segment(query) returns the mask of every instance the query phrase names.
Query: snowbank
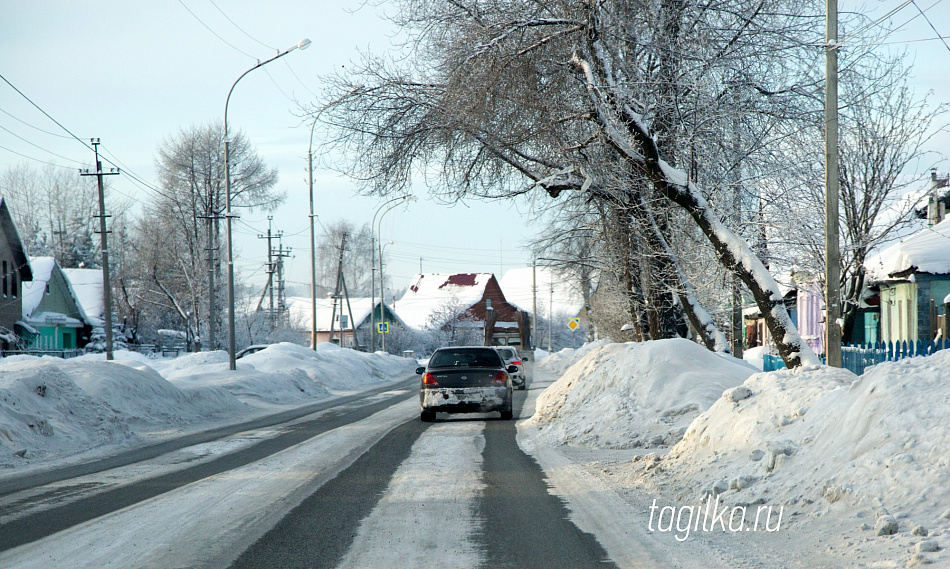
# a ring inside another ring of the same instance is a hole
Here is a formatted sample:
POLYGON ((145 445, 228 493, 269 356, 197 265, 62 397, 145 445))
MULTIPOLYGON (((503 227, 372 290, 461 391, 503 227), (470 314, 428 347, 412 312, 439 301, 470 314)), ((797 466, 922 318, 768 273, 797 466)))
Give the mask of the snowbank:
POLYGON ((737 386, 756 371, 750 366, 734 358, 718 355, 684 338, 640 343, 613 344, 600 342, 569 353, 565 350, 546 359, 541 365, 554 369, 570 361, 576 361, 559 379, 539 396, 535 414, 529 422, 538 427, 540 436, 553 444, 576 444, 604 448, 625 448, 663 446, 679 441, 691 421, 720 397, 724 390, 737 386))
POLYGON ((802 370, 784 370, 753 375, 742 386, 748 390, 745 398, 722 397, 692 423, 684 437, 661 461, 664 474, 685 500, 697 499, 699 489, 727 488, 722 499, 732 503, 780 503, 821 516, 835 509, 839 515, 853 518, 854 526, 870 529, 878 515, 892 512, 900 521, 901 532, 917 525, 950 527, 950 423, 950 350, 935 355, 879 364, 859 378, 846 370, 824 367, 802 370))
POLYGON ((230 372, 227 352, 204 352, 171 359, 153 359, 133 352, 117 351, 114 362, 106 362, 103 354, 91 354, 68 360, 47 357, 17 356, 0 360, 0 468, 15 468, 78 455, 89 450, 138 445, 157 433, 167 434, 223 420, 236 421, 262 413, 262 407, 296 406, 402 379, 411 374, 416 365, 415 361, 386 354, 365 354, 322 343, 318 352, 293 344, 277 344, 238 360, 238 369, 230 372))
POLYGON ((602 339, 594 342, 586 343, 577 349, 565 348, 557 352, 551 353, 538 349, 536 351, 537 365, 539 369, 553 372, 557 375, 561 375, 569 368, 593 350, 612 343, 611 339, 602 339))
POLYGON ((743 350, 742 356, 743 360, 756 367, 761 372, 764 368, 764 355, 769 354, 770 352, 770 348, 766 346, 758 346, 743 350))

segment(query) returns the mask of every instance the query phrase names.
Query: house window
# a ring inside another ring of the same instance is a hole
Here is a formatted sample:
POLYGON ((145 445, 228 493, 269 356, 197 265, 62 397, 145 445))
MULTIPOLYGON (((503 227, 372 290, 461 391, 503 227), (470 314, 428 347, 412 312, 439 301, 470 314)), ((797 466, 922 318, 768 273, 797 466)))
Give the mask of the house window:
POLYGON ((11 263, 11 296, 15 298, 17 297, 18 290, 17 285, 17 273, 11 263))
POLYGON ((3 286, 2 284, 3 292, 3 296, 6 297, 8 292, 7 269, 7 261, 3 260, 2 264, 3 286))
POLYGON ((49 282, 47 282, 45 288, 45 292, 47 295, 50 294, 50 286, 49 282))
POLYGON ((345 314, 340 316, 340 321, 341 329, 344 329, 348 327, 348 318, 345 314))

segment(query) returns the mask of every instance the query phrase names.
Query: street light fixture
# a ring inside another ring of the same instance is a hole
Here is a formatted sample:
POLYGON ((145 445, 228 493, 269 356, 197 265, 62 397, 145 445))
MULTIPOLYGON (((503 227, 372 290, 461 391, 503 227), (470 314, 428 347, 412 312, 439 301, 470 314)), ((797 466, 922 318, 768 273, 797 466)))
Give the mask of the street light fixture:
MULTIPOLYGON (((380 292, 381 308, 384 309, 384 286, 382 268, 383 245, 381 243, 381 226, 383 218, 388 212, 397 207, 401 203, 395 203, 389 206, 379 217, 379 222, 376 228, 376 233, 379 237, 379 262, 380 284, 380 292)), ((401 196, 402 201, 415 201, 415 197, 412 195, 401 196)), ((381 339, 383 349, 385 350, 385 335, 381 339)), ((381 309, 381 319, 384 315, 381 309)), ((386 244, 391 244, 391 241, 386 244)))
POLYGON ((289 48, 262 62, 258 62, 239 76, 232 85, 227 95, 224 114, 225 164, 225 187, 226 211, 225 215, 226 225, 228 296, 229 303, 228 316, 229 344, 229 360, 230 370, 236 370, 235 345, 235 314, 232 224, 230 177, 229 143, 228 134, 228 110, 230 98, 238 82, 250 72, 271 62, 297 49, 303 50, 310 46, 310 40, 305 38, 289 48))
MULTIPOLYGON (((372 326, 371 331, 371 346, 370 351, 375 353, 376 341, 375 295, 376 249, 376 233, 375 229, 377 216, 384 207, 395 202, 412 198, 411 194, 394 197, 382 203, 374 214, 371 224, 371 322, 372 326)), ((380 276, 382 280, 382 274, 380 276)))

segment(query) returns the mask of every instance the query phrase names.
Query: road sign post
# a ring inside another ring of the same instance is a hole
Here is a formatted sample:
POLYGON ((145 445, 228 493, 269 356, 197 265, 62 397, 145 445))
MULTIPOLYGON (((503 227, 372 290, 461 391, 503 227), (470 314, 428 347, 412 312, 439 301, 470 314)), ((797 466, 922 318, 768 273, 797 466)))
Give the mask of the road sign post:
POLYGON ((572 349, 576 349, 575 337, 575 333, 577 329, 580 325, 580 319, 575 317, 576 318, 571 318, 568 322, 567 326, 571 330, 572 334, 572 349))

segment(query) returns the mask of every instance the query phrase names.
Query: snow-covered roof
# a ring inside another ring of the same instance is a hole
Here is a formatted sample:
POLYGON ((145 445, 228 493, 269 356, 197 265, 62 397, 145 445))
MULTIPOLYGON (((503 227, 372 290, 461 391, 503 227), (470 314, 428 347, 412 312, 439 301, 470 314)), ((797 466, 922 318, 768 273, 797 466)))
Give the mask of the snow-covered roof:
MULTIPOLYGON (((571 317, 576 316, 584 307, 584 301, 582 292, 577 284, 565 278, 549 267, 537 266, 536 271, 537 298, 538 310, 541 314, 546 316, 551 309, 552 303, 554 314, 565 314, 571 317)), ((532 314, 534 305, 532 267, 509 269, 500 281, 500 286, 507 301, 532 314)))
POLYGON ((447 308, 460 311, 469 308, 481 300, 485 293, 486 286, 492 277, 493 273, 473 273, 447 274, 432 273, 415 275, 402 298, 396 302, 396 311, 405 324, 413 328, 422 329, 432 324, 429 320, 432 316, 447 308))
POLYGON ((103 301, 103 277, 101 269, 63 268, 63 272, 69 282, 80 308, 89 319, 96 320, 101 320, 104 312, 103 301))
POLYGON ((33 280, 22 282, 22 313, 24 317, 29 317, 34 312, 41 302, 52 273, 55 262, 54 257, 38 257, 31 260, 31 264, 33 280))
MULTIPOLYGON (((291 323, 296 327, 306 330, 311 329, 311 299, 307 297, 288 297, 286 301, 290 315, 291 323)), ((329 331, 331 318, 333 314, 333 301, 329 298, 318 298, 316 302, 317 306, 317 331, 329 331)), ((350 298, 350 306, 355 322, 359 325, 369 317, 373 300, 368 297, 350 298)), ((349 316, 345 299, 341 302, 343 315, 349 316)), ((379 299, 375 299, 375 305, 379 304, 379 299)), ((334 329, 339 329, 339 325, 335 325, 334 329)), ((341 310, 339 305, 337 311, 341 310)))
POLYGON ((950 274, 950 217, 938 224, 922 230, 886 248, 868 259, 864 264, 870 282, 880 282, 902 277, 911 271, 934 274, 950 274))
POLYGON ((55 325, 76 328, 80 328, 84 326, 83 322, 75 318, 70 317, 58 312, 51 312, 43 311, 25 318, 28 322, 34 325, 55 325))
MULTIPOLYGON (((68 277, 66 278, 67 294, 71 295, 76 303, 80 319, 76 319, 63 314, 46 312, 34 314, 43 300, 47 285, 52 279, 53 271, 57 265, 54 257, 39 257, 31 260, 33 280, 22 282, 22 313, 24 318, 35 324, 42 324, 46 322, 56 322, 62 324, 62 319, 65 318, 66 325, 72 327, 82 327, 82 320, 89 324, 94 324, 79 301, 76 293, 68 277)), ((101 298, 99 303, 101 307, 101 298)))

